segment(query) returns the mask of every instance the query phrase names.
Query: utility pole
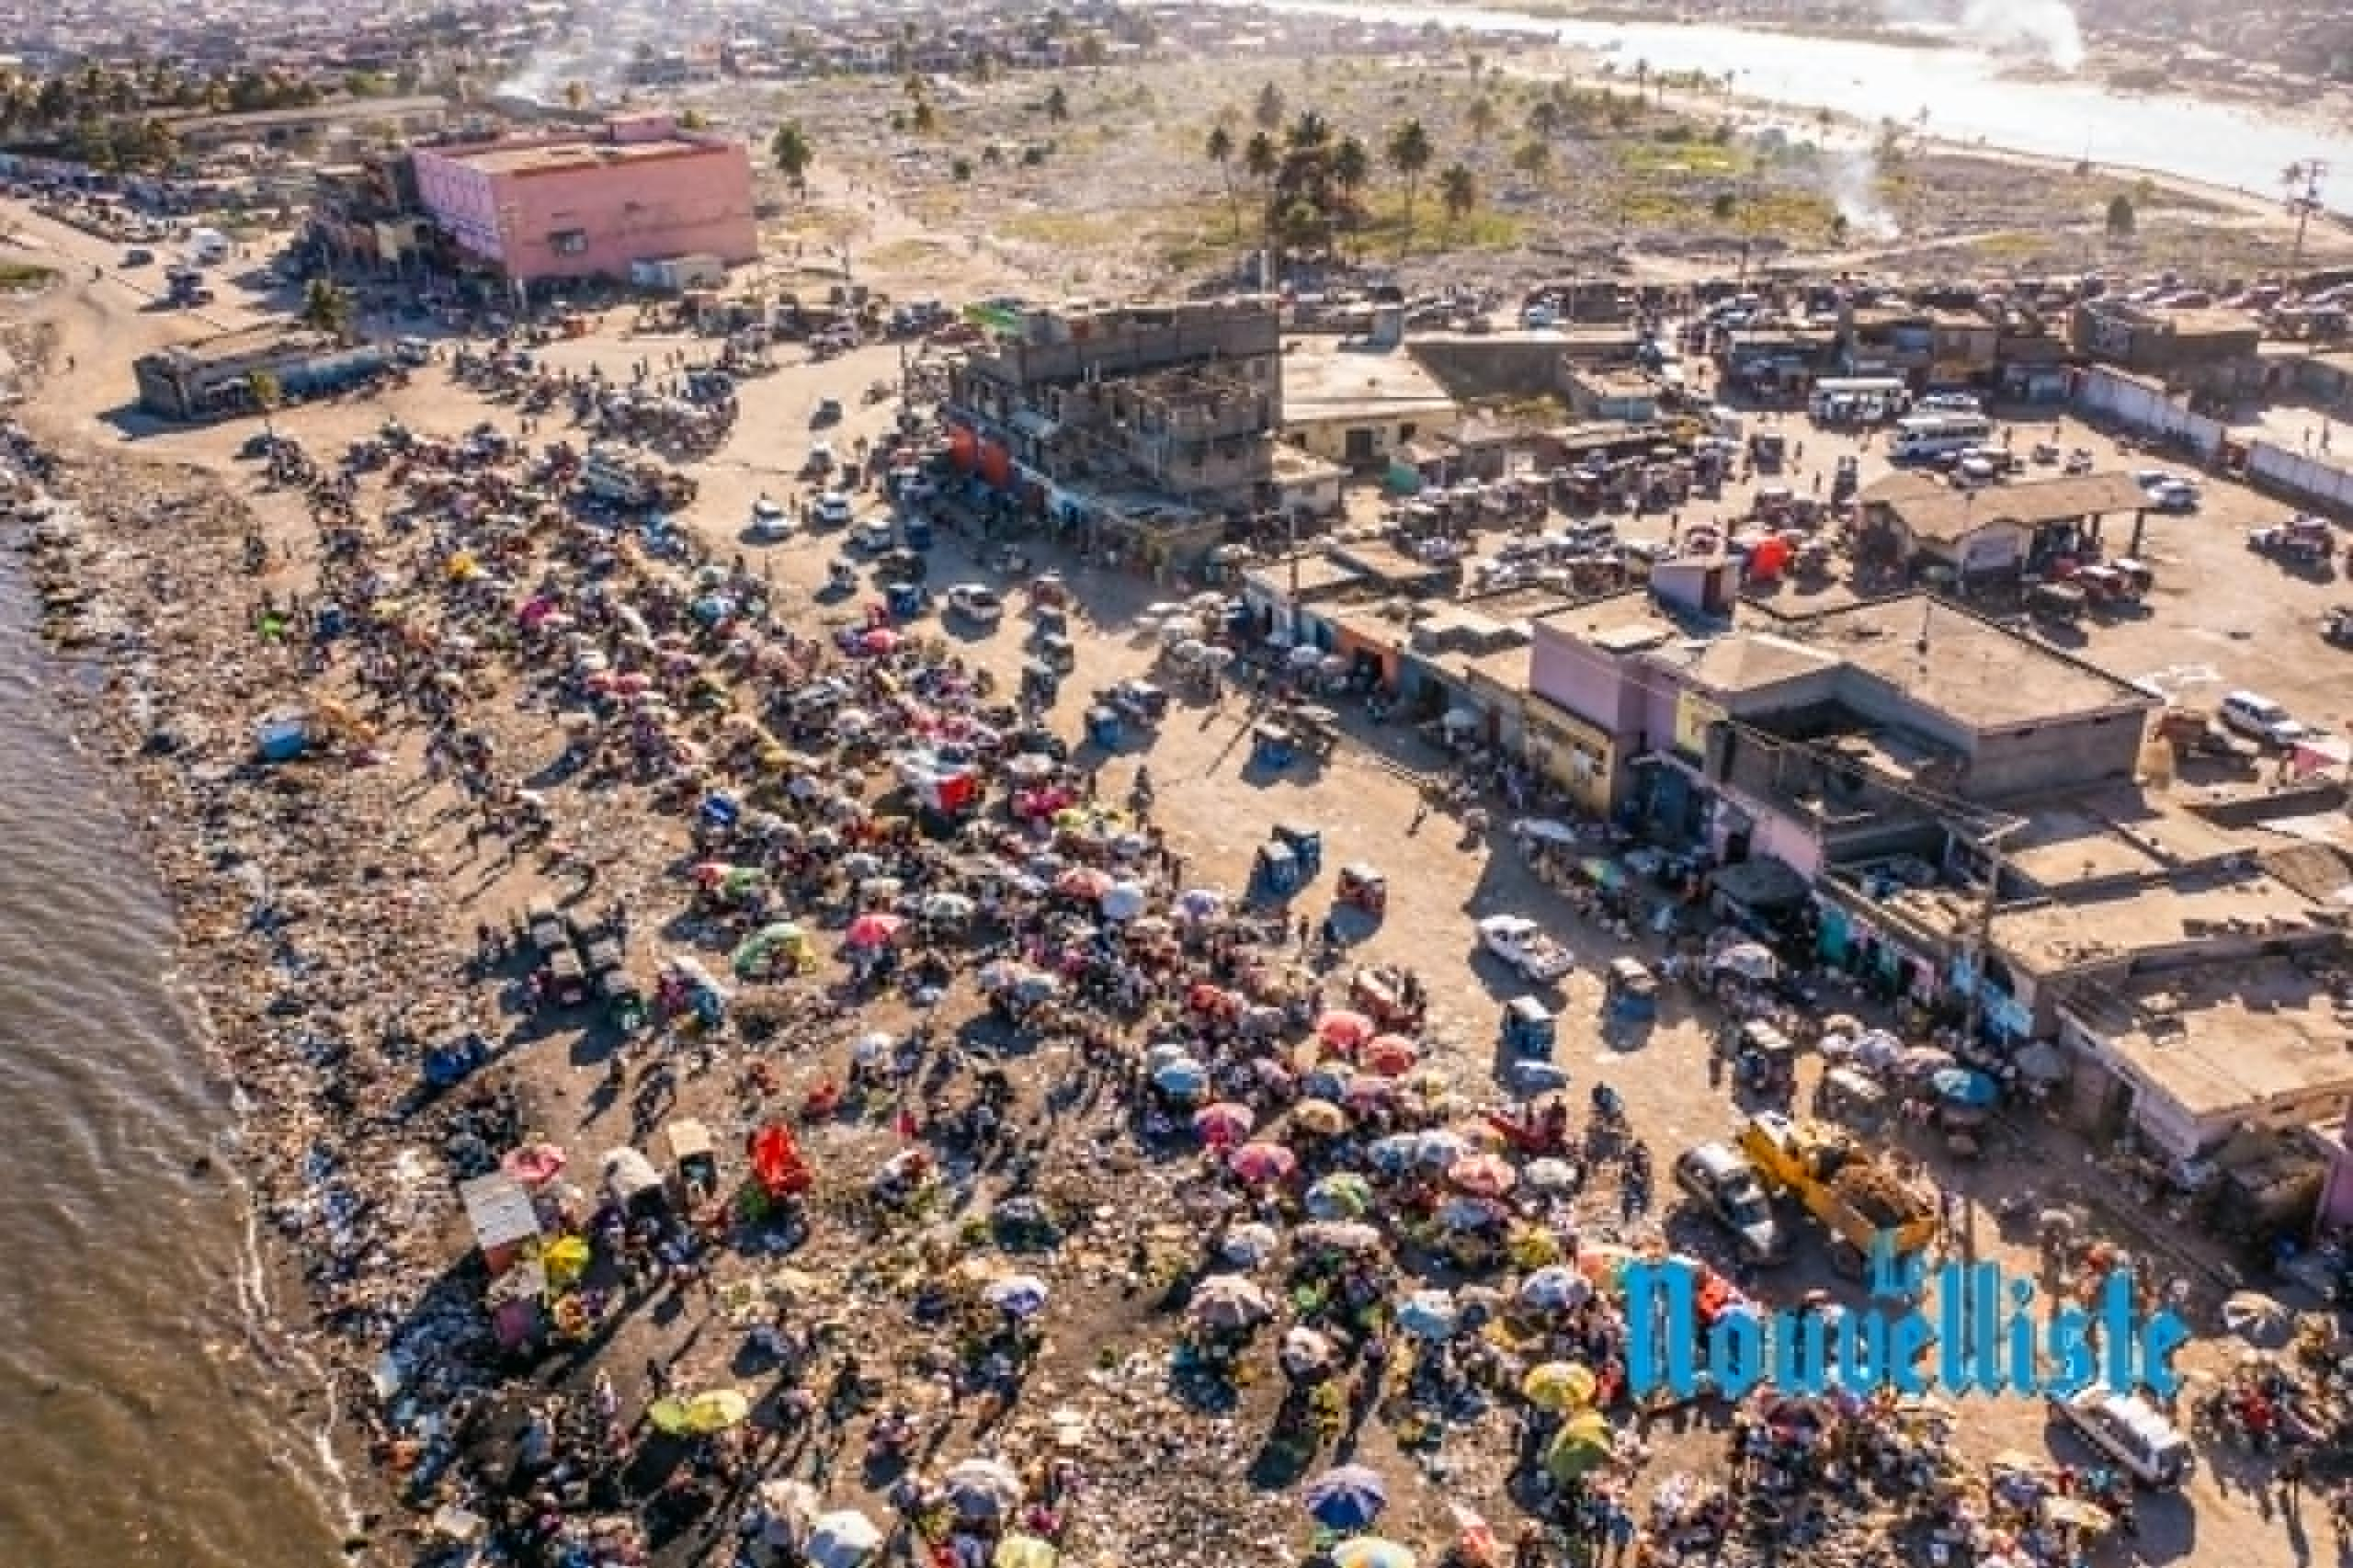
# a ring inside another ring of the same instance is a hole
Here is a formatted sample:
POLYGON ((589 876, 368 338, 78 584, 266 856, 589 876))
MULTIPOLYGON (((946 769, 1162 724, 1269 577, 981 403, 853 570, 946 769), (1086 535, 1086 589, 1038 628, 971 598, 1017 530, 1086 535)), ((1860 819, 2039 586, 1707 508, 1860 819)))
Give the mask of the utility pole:
POLYGON ((2310 216, 2322 208, 2321 183, 2329 172, 2328 163, 2319 159, 2307 159, 2290 165, 2283 172, 2282 180, 2287 189, 2287 208, 2297 219, 2290 271, 2290 284, 2301 274, 2301 263, 2310 216))
POLYGON ((1974 1045, 1983 1019, 1985 972, 1992 948, 1994 923, 1998 905, 2000 882, 2004 866, 2000 846, 2003 840, 2027 824, 2014 821, 1985 833, 1975 840, 1975 846, 1987 856, 1984 891, 1976 908, 1971 934, 1970 987, 1967 993, 1963 1039, 1964 1045, 1974 1045))

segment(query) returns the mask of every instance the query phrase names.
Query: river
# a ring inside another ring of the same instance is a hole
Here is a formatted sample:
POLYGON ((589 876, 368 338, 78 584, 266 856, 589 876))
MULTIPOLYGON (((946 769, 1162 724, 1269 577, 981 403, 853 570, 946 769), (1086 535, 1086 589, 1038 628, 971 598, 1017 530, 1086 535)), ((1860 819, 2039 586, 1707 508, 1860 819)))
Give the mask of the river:
POLYGON ((316 1445, 316 1422, 290 1419, 277 1367, 289 1350, 257 1330, 265 1286, 245 1202, 222 1148, 235 1133, 231 1104, 206 1069, 196 1029, 169 990, 170 915, 100 772, 77 750, 54 684, 76 673, 49 659, 31 629, 31 605, 14 556, 0 556, 0 779, 6 780, 7 846, 0 859, 0 1100, 8 1119, 0 1157, 0 1400, 9 1449, 0 1478, 0 1562, 49 1568, 316 1568, 339 1561, 339 1530, 321 1482, 333 1472, 316 1445))
MULTIPOLYGON (((1911 127, 1925 108, 1932 137, 2072 160, 2083 158, 2272 195, 2281 193, 2280 173, 2290 165, 2316 158, 2353 172, 2353 138, 2258 107, 2211 103, 2178 95, 2121 95, 2084 81, 2007 78, 2003 62, 1973 49, 1917 47, 1665 23, 1627 24, 1555 19, 1503 8, 1351 3, 1347 0, 1214 0, 1277 14, 1325 16, 1418 26, 1429 22, 1475 32, 1541 33, 1574 50, 1609 51, 1625 74, 1641 60, 1655 71, 1734 74, 1734 95, 1745 100, 1809 110, 1826 108, 1872 123, 1890 118, 1911 127)), ((2332 209, 2353 210, 2350 198, 2327 202, 2332 209)))

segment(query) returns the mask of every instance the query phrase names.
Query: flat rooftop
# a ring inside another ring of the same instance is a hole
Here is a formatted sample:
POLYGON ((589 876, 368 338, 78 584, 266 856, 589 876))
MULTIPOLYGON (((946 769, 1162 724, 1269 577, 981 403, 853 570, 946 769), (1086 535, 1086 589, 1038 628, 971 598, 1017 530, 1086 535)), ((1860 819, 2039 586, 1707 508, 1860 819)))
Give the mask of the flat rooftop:
POLYGON ((1693 685, 1720 695, 1732 696, 1760 690, 1836 666, 1839 661, 1834 654, 1789 637, 1768 632, 1740 631, 1713 638, 1687 640, 1660 650, 1656 656, 1679 664, 1693 685))
POLYGON ((1933 596, 1913 594, 1859 603, 1787 623, 1783 631, 1895 687, 1914 701, 1980 730, 1994 730, 2109 710, 2154 708, 2155 700, 2125 681, 1933 596))
POLYGON ((1286 423, 1297 424, 1355 416, 1381 419, 1452 417, 1458 405, 1438 381, 1407 350, 1342 346, 1330 339, 1289 339, 1282 358, 1282 403, 1286 423))
POLYGON ((2028 528, 2087 517, 2148 509, 2148 497, 2129 474, 2119 472, 2029 480, 1963 489, 1935 483, 1928 489, 1893 491, 1893 482, 1884 480, 1867 502, 1886 506, 1915 539, 1945 542, 1958 540, 1992 523, 2007 522, 2028 528))
POLYGON ((442 154, 455 162, 485 173, 533 176, 654 162, 711 152, 711 144, 673 138, 624 142, 599 141, 484 147, 473 151, 453 150, 442 154))
POLYGON ((2003 842, 2003 858, 2018 873, 2052 893, 2075 885, 2135 877, 2157 878, 2179 869, 2217 862, 2254 847, 2247 837, 2229 832, 2199 816, 2165 794, 2136 784, 2120 784, 2070 795, 2063 801, 2031 809, 2003 842))
POLYGON ((2242 930, 2288 936, 2318 929, 2313 901, 2269 876, 2259 874, 2186 878, 2177 882, 2123 890, 2111 896, 2066 899, 1998 912, 1993 924, 1995 948, 2033 971, 2045 974, 2120 960, 2155 949, 2192 943, 2217 930, 2242 930))
POLYGON ((2290 961, 2276 960, 2249 964, 2202 966, 2151 977, 2123 991, 2112 1005, 2076 1011, 2126 1063, 2173 1096, 2190 1114, 2203 1118, 2288 1101, 2353 1083, 2353 1016, 2336 1008, 2327 989, 2290 961))

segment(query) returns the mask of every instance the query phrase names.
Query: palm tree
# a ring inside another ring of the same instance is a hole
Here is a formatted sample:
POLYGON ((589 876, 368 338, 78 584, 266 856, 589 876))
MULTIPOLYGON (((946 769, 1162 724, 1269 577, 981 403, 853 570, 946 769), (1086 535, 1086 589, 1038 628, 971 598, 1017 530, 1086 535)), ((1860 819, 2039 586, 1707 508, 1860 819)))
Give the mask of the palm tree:
POLYGON ((1415 202, 1418 181, 1434 158, 1434 147, 1419 119, 1410 119, 1392 129, 1384 146, 1384 160, 1404 178, 1404 217, 1400 244, 1400 256, 1409 250, 1412 237, 1415 202))
POLYGON ((807 193, 807 174, 814 160, 813 147, 798 120, 781 123, 772 136, 767 148, 775 166, 792 185, 797 194, 805 199, 807 193))
POLYGON ((1651 68, 1646 59, 1637 59, 1632 68, 1632 73, 1637 85, 1637 102, 1639 103, 1646 88, 1651 77, 1651 68))
POLYGON ((1287 107, 1283 95, 1274 83, 1268 82, 1262 85, 1253 108, 1253 121, 1262 131, 1271 132, 1282 125, 1287 107))
POLYGON ((1483 143, 1493 131, 1498 119, 1498 113, 1492 98, 1483 94, 1471 103, 1466 112, 1466 120, 1475 142, 1483 143))
POLYGON ((1326 145, 1331 138, 1330 123, 1313 109, 1303 111, 1286 132, 1286 144, 1293 150, 1313 150, 1326 145))
POLYGON ((265 369, 253 369, 245 374, 245 386, 248 395, 263 417, 266 436, 274 440, 273 411, 282 403, 282 388, 277 377, 265 369))
POLYGON ((1528 119, 1529 130, 1538 137, 1548 141, 1558 135, 1563 127, 1564 115, 1560 100, 1549 96, 1539 100, 1530 109, 1528 119))
POLYGON ((928 135, 937 131, 938 123, 937 111, 928 97, 918 97, 911 113, 910 123, 913 130, 917 135, 928 135))
POLYGON ((1352 135, 1343 139, 1333 152, 1330 167, 1331 177, 1341 192, 1346 203, 1347 221, 1352 227, 1360 214, 1359 193, 1371 176, 1371 159, 1369 151, 1359 139, 1352 135))
POLYGON ((1244 165, 1246 172, 1262 185, 1262 222, 1267 266, 1267 280, 1270 287, 1279 288, 1279 276, 1275 258, 1274 204, 1274 183, 1281 166, 1281 154, 1272 136, 1262 129, 1252 135, 1244 151, 1244 165))
POLYGON ((1232 135, 1223 125, 1213 125, 1207 137, 1204 148, 1205 155, 1219 167, 1227 196, 1236 243, 1240 240, 1241 225, 1237 194, 1234 187, 1232 165, 1235 149, 1232 135))
POLYGON ((1475 177, 1469 166, 1458 162, 1446 169, 1439 177, 1443 206, 1450 223, 1458 222, 1471 212, 1477 204, 1478 191, 1475 177))
POLYGON ((1062 123, 1069 119, 1069 107, 1066 93, 1060 85, 1056 85, 1050 91, 1044 102, 1044 111, 1051 123, 1062 123))
POLYGON ((350 296, 328 278, 315 277, 306 287, 300 313, 301 322, 314 329, 340 339, 347 335, 352 322, 352 303, 350 296))

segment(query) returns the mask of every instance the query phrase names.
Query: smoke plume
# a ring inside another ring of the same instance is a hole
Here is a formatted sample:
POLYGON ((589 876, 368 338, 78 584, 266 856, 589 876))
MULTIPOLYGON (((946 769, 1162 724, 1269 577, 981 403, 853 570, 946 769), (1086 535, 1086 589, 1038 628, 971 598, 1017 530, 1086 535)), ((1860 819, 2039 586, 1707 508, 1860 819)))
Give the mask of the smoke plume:
POLYGON ((1965 33, 1994 48, 2029 49, 2059 71, 2072 73, 2081 67, 2086 54, 2082 28, 2071 5, 2064 0, 1968 0, 1960 23, 1965 33))
POLYGON ((1900 223, 1881 199, 1875 186, 1877 168, 1872 154, 1859 148, 1826 149, 1821 164, 1824 190, 1846 222, 1849 240, 1893 240, 1901 234, 1900 223))

